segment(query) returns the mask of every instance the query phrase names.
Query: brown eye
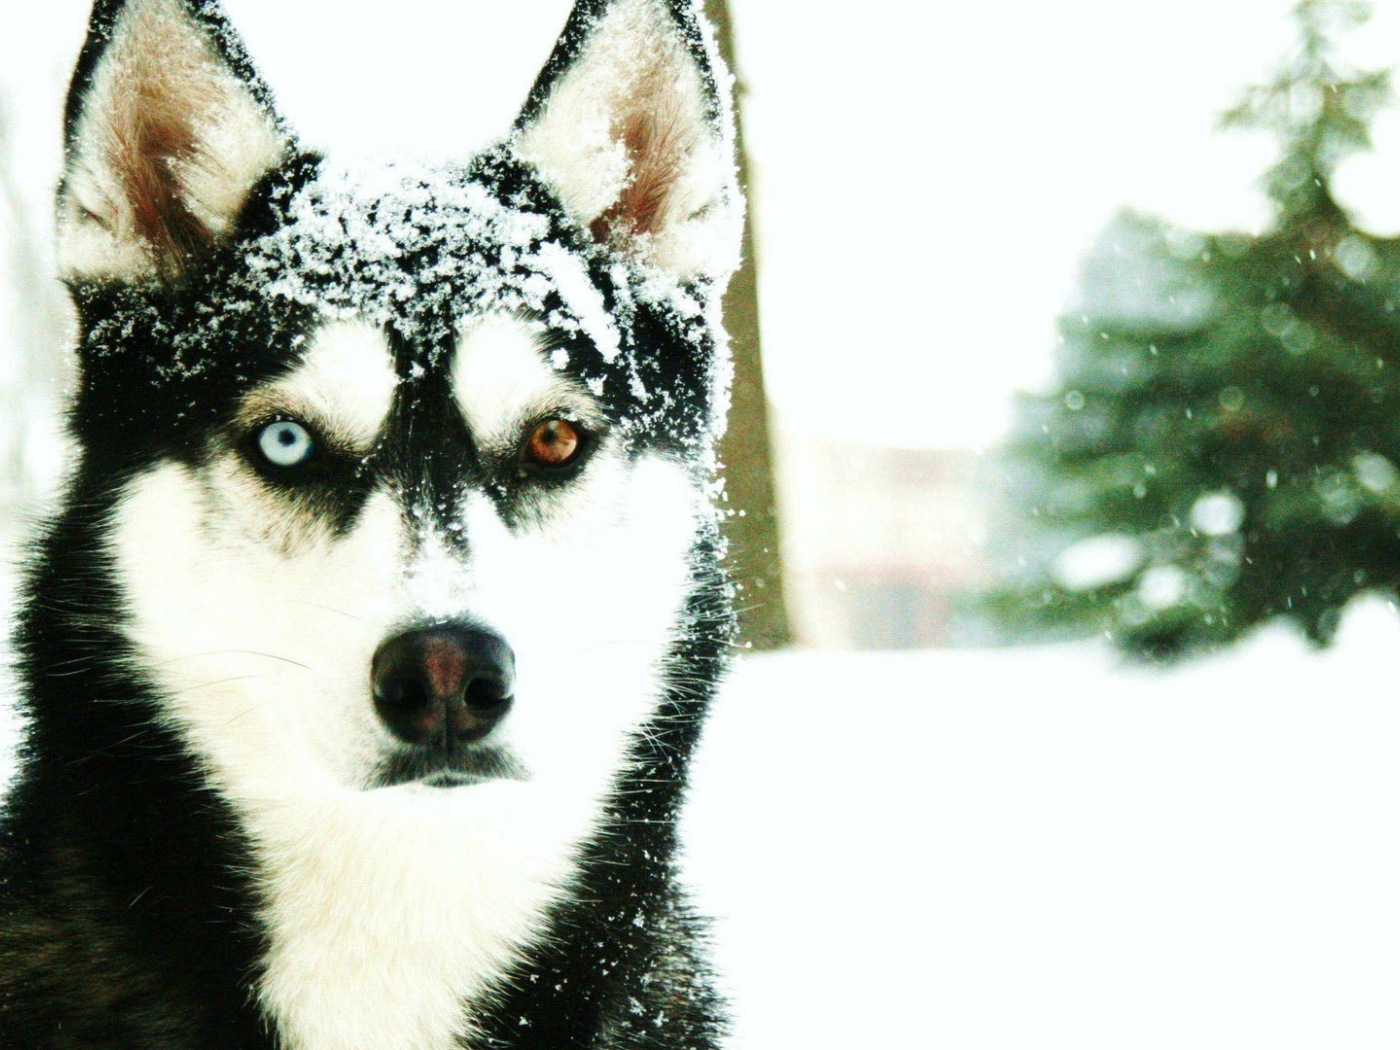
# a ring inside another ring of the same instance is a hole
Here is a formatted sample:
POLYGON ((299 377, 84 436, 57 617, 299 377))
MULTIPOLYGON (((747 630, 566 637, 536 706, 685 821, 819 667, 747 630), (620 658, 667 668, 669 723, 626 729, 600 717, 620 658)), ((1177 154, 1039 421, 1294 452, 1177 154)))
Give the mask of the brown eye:
POLYGON ((523 448, 524 457, 529 465, 549 469, 566 467, 576 460, 584 445, 584 436, 572 423, 559 419, 551 419, 536 425, 530 433, 523 448))

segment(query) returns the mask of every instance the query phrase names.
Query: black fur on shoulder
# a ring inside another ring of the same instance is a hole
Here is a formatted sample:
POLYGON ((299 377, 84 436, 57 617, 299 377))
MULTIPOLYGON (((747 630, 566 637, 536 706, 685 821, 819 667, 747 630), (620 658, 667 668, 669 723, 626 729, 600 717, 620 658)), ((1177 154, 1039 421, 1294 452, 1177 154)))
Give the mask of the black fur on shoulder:
POLYGON ((28 719, 21 773, 0 819, 0 1045, 16 1049, 271 1047, 247 993, 262 946, 242 834, 228 808, 204 782, 196 762, 174 733, 160 724, 159 703, 135 672, 128 645, 117 629, 122 619, 119 597, 109 584, 101 531, 121 480, 97 454, 81 468, 70 489, 69 508, 49 529, 34 555, 17 636, 22 712, 28 719))

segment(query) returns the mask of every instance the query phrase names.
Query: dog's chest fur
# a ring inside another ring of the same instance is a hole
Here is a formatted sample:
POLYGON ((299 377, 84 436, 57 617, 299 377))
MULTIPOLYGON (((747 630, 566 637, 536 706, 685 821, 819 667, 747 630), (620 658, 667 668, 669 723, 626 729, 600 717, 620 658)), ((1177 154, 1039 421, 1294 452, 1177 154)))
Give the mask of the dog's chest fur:
POLYGON ((473 1025, 463 1006, 489 991, 545 929, 545 908, 564 891, 571 873, 572 833, 556 807, 532 807, 521 784, 503 784, 428 798, 381 793, 372 797, 346 795, 257 806, 251 827, 266 870, 268 951, 259 985, 260 998, 289 1050, 450 1050, 473 1025))

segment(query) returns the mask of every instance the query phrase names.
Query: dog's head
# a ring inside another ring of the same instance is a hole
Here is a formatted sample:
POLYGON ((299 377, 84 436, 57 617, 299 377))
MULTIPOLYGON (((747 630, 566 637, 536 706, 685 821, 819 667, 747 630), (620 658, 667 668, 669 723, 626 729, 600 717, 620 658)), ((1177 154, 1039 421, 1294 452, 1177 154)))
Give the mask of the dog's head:
POLYGON ((666 663, 709 562, 713 441, 723 419, 727 373, 717 305, 736 250, 741 210, 734 183, 726 80, 690 0, 581 0, 515 126, 498 146, 456 165, 346 170, 298 145, 215 5, 200 0, 99 0, 69 102, 68 163, 58 205, 60 261, 82 316, 80 390, 72 422, 84 452, 74 495, 107 507, 100 556, 111 564, 130 670, 145 678, 167 718, 233 792, 553 780, 587 795, 601 791, 632 736, 656 716, 666 663))

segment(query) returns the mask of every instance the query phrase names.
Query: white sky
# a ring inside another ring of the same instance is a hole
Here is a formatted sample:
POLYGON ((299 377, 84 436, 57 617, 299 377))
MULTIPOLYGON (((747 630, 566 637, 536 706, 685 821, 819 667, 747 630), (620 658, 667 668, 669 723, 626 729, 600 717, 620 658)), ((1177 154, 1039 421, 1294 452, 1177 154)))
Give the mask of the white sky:
MULTIPOLYGON (((840 39, 865 75, 854 98, 840 78, 812 79, 810 105, 800 110, 794 76, 766 86, 756 78, 779 45, 774 26, 755 23, 750 48, 756 81, 751 117, 762 174, 758 189, 764 238, 766 332, 774 398, 790 420, 903 443, 979 444, 999 432, 1010 386, 1033 386, 1046 376, 1055 317, 1074 279, 1077 258, 1112 212, 1125 203, 1203 228, 1256 226, 1264 213, 1251 183, 1270 154, 1267 142, 1212 133, 1214 115, 1287 44, 1286 0, 1196 0, 1130 4, 1061 0, 1053 5, 926 5, 921 26, 890 34, 886 17, 840 26, 840 39), (841 196, 866 202, 859 217, 823 246, 802 228, 841 196), (812 179, 797 178, 801 140, 848 143, 823 164, 820 149, 805 150, 812 179), (853 160, 869 158, 875 172, 862 174, 853 160), (841 304, 829 317, 814 306, 841 304)), ((1341 182, 1383 222, 1400 225, 1400 148, 1391 134, 1389 187, 1362 163, 1341 182)), ((1400 41, 1392 4, 1386 21, 1373 24, 1372 40, 1400 41)), ((1400 49, 1393 43, 1369 57, 1392 62, 1400 49)))
MULTIPOLYGON (((747 112, 756 167, 765 339, 770 392, 789 426, 906 445, 981 445, 1001 431, 1010 388, 1036 385, 1047 377, 1056 316, 1075 277, 1077 259, 1115 209, 1127 204, 1202 228, 1257 227, 1265 213, 1252 183, 1271 155, 1268 141, 1213 133, 1214 117, 1289 44, 1291 0, 1110 0, 965 4, 813 3, 801 8, 735 0, 743 65, 753 85, 747 112)), ((1379 228, 1400 229, 1400 121, 1391 116, 1379 137, 1379 159, 1358 161, 1339 178, 1339 192, 1379 228)), ((1382 65, 1400 60, 1400 4, 1386 3, 1357 45, 1357 57, 1382 65)))
MULTIPOLYGON (((1252 182, 1271 154, 1265 141, 1212 133, 1214 116, 1288 44, 1287 0, 1058 1, 993 4, 732 0, 744 77, 760 241, 765 349, 771 396, 788 428, 862 440, 912 445, 981 445, 1000 433, 1010 390, 1045 381, 1057 314, 1074 280, 1076 260, 1114 210, 1126 204, 1202 228, 1256 227, 1264 214, 1252 182)), ((307 138, 345 150, 462 155, 506 129, 568 10, 570 0, 342 2, 334 7, 269 0, 225 0, 286 113, 307 138)), ((0 19, 0 86, 21 106, 18 149, 36 207, 44 210, 57 160, 59 92, 86 23, 86 0, 52 0, 42 7, 6 0, 0 19)), ((1379 128, 1379 153, 1343 171, 1338 190, 1376 230, 1400 230, 1400 114, 1379 128)), ((1400 60, 1400 5, 1385 4, 1354 50, 1373 65, 1400 60)))

